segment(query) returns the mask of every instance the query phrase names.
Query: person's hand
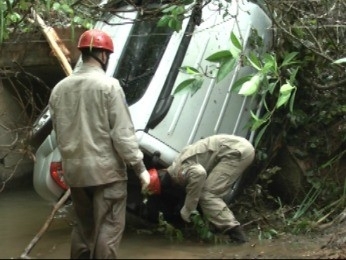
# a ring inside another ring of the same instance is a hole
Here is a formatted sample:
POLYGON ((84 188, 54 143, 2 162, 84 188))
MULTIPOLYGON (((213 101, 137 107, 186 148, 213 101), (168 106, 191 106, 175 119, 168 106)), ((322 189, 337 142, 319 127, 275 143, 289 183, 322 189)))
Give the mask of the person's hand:
POLYGON ((150 175, 148 171, 146 170, 141 173, 140 173, 139 177, 141 182, 142 190, 142 192, 145 192, 147 188, 150 183, 150 175))
POLYGON ((191 222, 190 215, 192 214, 184 207, 186 206, 183 206, 180 211, 181 218, 186 222, 189 223, 191 222))

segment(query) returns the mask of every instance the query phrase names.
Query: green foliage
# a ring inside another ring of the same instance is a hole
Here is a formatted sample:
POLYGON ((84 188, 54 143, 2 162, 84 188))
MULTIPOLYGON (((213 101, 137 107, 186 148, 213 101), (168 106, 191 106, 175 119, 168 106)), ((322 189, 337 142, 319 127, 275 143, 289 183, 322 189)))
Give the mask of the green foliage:
MULTIPOLYGON (((263 75, 260 73, 258 73, 253 76, 247 81, 242 84, 241 88, 238 93, 241 95, 248 96, 249 96, 253 95, 257 93, 261 82, 262 82, 263 78, 263 75)), ((252 112, 253 116, 256 116, 253 114, 252 112)))
POLYGON ((164 219, 162 212, 160 212, 159 217, 159 225, 158 230, 159 232, 164 234, 165 236, 166 237, 172 241, 182 242, 184 239, 183 234, 181 231, 170 224, 164 219))
POLYGON ((33 10, 40 15, 47 25, 59 27, 72 26, 81 26, 87 29, 92 28, 96 21, 102 13, 97 5, 93 6, 84 5, 74 5, 76 1, 68 0, 63 0, 56 2, 48 0, 36 1, 21 0, 17 1, 2 1, 0 4, 0 43, 9 38, 12 33, 21 33, 30 32, 37 29, 34 25, 35 20, 31 12, 33 10))
POLYGON ((71 1, 60 1, 58 2, 54 2, 54 3, 51 9, 62 16, 62 17, 67 16, 70 23, 76 25, 81 26, 87 29, 91 29, 94 25, 95 23, 94 19, 91 19, 89 15, 89 17, 84 15, 77 10, 72 8, 71 5, 71 1))
POLYGON ((208 221, 201 215, 197 213, 192 215, 191 217, 193 225, 193 229, 196 233, 198 239, 205 242, 211 242, 215 244, 219 244, 228 243, 228 239, 226 239, 222 236, 219 235, 212 232, 208 221))
POLYGON ((157 25, 160 27, 166 26, 173 29, 174 31, 178 32, 180 31, 182 27, 182 23, 184 19, 184 14, 186 13, 185 6, 183 5, 169 5, 168 7, 163 9, 162 11, 164 15, 159 20, 157 25))
POLYGON ((161 10, 162 15, 159 20, 157 24, 157 26, 162 27, 168 27, 172 29, 177 32, 178 32, 182 29, 182 25, 183 21, 187 16, 189 12, 194 6, 194 0, 176 0, 178 1, 173 1, 173 3, 168 4, 164 4, 161 10))
POLYGON ((184 66, 186 67, 181 67, 180 70, 182 72, 190 75, 194 78, 191 78, 187 80, 180 83, 176 88, 174 92, 174 94, 178 93, 183 90, 187 88, 190 88, 191 92, 191 96, 195 94, 201 87, 203 83, 203 76, 198 70, 194 68, 189 66, 184 66))
POLYGON ((0 43, 1 43, 6 39, 8 39, 10 31, 13 30, 14 25, 20 27, 21 25, 21 20, 23 19, 24 15, 20 14, 28 7, 26 1, 20 1, 16 6, 14 1, 2 1, 0 4, 0 43))
MULTIPOLYGON (((295 85, 296 75, 299 69, 299 62, 296 58, 298 52, 287 53, 280 64, 277 63, 277 58, 275 54, 267 53, 261 56, 252 50, 246 54, 241 43, 234 33, 232 32, 230 36, 231 46, 229 50, 223 50, 215 53, 206 58, 207 61, 219 64, 216 79, 218 83, 225 78, 228 74, 234 70, 235 66, 241 62, 245 63, 244 66, 248 66, 252 68, 255 73, 238 79, 233 85, 232 90, 238 92, 238 94, 246 96, 260 96, 262 104, 265 110, 261 116, 257 116, 251 110, 252 120, 250 127, 252 131, 259 130, 255 142, 255 146, 257 146, 273 117, 277 109, 284 109, 287 105, 290 112, 293 112, 294 101, 297 88, 295 85), (275 100, 275 105, 271 106, 267 103, 267 99, 271 101, 275 100), (285 76, 288 71, 290 77, 285 76)), ((202 86, 204 73, 195 68, 189 67, 183 67, 179 70, 192 78, 182 81, 175 90, 174 95, 185 89, 189 89, 194 93, 202 86)))
POLYGON ((264 230, 260 228, 258 228, 258 240, 260 241, 266 239, 272 239, 278 236, 278 231, 274 230, 276 229, 271 228, 267 230, 264 230))
POLYGON ((293 216, 291 220, 294 221, 298 219, 305 214, 308 210, 313 204, 316 200, 321 192, 321 187, 312 187, 302 202, 298 209, 293 216))
MULTIPOLYGON (((338 0, 306 1, 295 2, 295 9, 288 3, 271 0, 264 0, 264 4, 273 21, 273 28, 275 32, 273 53, 263 53, 253 51, 243 54, 243 47, 238 45, 236 39, 231 36, 231 48, 213 54, 206 60, 217 65, 218 69, 216 76, 218 82, 224 79, 227 74, 238 65, 249 66, 255 71, 252 75, 240 78, 233 84, 232 91, 245 95, 252 96, 257 95, 261 97, 261 103, 263 107, 263 112, 260 116, 252 112, 252 118, 251 129, 256 130, 256 137, 257 157, 263 164, 259 176, 259 181, 266 185, 270 183, 273 176, 271 169, 275 169, 275 164, 268 167, 268 162, 272 161, 278 149, 284 145, 294 148, 293 154, 303 167, 304 175, 310 186, 307 193, 296 210, 292 211, 285 219, 285 224, 288 230, 296 233, 310 231, 315 225, 330 220, 345 207, 345 185, 340 181, 345 179, 344 168, 346 133, 345 116, 346 112, 345 71, 346 57, 339 57, 346 52, 344 41, 345 35, 345 27, 340 27, 340 23, 345 23, 345 5, 338 0), (239 57, 236 50, 241 50, 239 57), (234 60, 235 64, 229 66, 234 60)), ((196 74, 188 74, 190 77, 177 93, 184 89, 189 89, 196 74)), ((252 38, 249 41, 253 50, 262 43, 252 38)), ((260 238, 270 237, 267 231, 261 230, 260 238)), ((202 70, 197 77, 208 77, 202 70)), ((258 184, 263 193, 266 188, 258 184)), ((265 199, 271 198, 268 194, 265 199)))
POLYGON ((192 229, 188 227, 183 230, 178 229, 173 226, 164 219, 162 212, 160 212, 159 217, 159 223, 157 231, 162 234, 171 241, 182 242, 184 241, 185 237, 192 236, 203 242, 211 242, 216 244, 227 243, 229 239, 226 239, 222 236, 213 233, 210 228, 209 223, 205 218, 196 212, 191 215, 192 225, 192 229))
MULTIPOLYGON (((295 234, 305 233, 313 231, 322 223, 331 221, 337 214, 345 209, 346 203, 346 180, 341 180, 341 183, 336 182, 336 180, 330 178, 327 174, 322 178, 317 178, 312 174, 310 174, 308 179, 311 185, 304 198, 299 203, 299 205, 295 206, 293 205, 290 210, 287 210, 287 206, 283 205, 279 197, 275 199, 276 203, 279 207, 277 211, 281 217, 282 223, 280 229, 283 231, 295 234)), ((273 201, 271 197, 268 197, 267 185, 271 183, 272 176, 278 172, 279 168, 275 167, 271 169, 267 169, 264 173, 260 175, 260 181, 256 185, 258 191, 256 200, 263 199, 265 200, 265 204, 268 205, 269 200, 273 201)), ((344 153, 333 159, 322 164, 317 171, 322 171, 328 168, 332 168, 334 163, 340 159, 346 152, 345 150, 344 153)), ((260 238, 268 238, 267 229, 271 229, 265 225, 258 228, 260 238)), ((277 223, 276 226, 278 227, 281 225, 277 223)))

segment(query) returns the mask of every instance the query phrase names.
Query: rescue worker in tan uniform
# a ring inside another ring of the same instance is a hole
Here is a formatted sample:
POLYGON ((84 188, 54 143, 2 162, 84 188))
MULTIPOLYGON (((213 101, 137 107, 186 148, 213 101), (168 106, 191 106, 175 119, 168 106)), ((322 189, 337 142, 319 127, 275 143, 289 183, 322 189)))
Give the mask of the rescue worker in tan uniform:
POLYGON ((131 167, 141 180, 143 190, 148 186, 150 177, 143 162, 143 155, 139 148, 135 134, 134 128, 126 102, 124 93, 117 79, 106 76, 105 72, 110 55, 113 51, 113 42, 109 35, 99 30, 88 30, 79 37, 78 47, 82 54, 82 65, 74 70, 72 74, 59 82, 53 89, 50 97, 49 104, 54 129, 56 133, 58 146, 62 159, 65 180, 71 190, 71 196, 76 216, 76 224, 73 229, 71 237, 71 251, 70 255, 72 259, 85 258, 95 259, 117 258, 118 249, 125 226, 126 201, 127 197, 127 166, 131 167))
POLYGON ((186 222, 191 222, 190 215, 197 210, 198 205, 207 219, 217 230, 229 235, 230 238, 238 242, 247 242, 248 240, 233 213, 228 207, 223 199, 239 176, 247 169, 254 159, 255 152, 254 148, 250 142, 244 138, 233 135, 219 134, 202 139, 184 148, 172 164, 167 169, 156 171, 148 170, 151 176, 151 180, 148 189, 149 193, 154 194, 159 194, 166 188, 172 184, 185 187, 186 195, 183 206, 180 211, 181 218, 186 222), (167 177, 170 177, 168 182, 167 177))

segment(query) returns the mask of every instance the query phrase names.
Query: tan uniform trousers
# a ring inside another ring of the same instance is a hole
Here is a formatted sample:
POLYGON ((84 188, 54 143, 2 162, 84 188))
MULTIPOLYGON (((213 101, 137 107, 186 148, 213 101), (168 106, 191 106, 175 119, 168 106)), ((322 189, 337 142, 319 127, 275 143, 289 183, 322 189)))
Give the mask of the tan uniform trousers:
MULTIPOLYGON (((247 156, 243 157, 240 153, 230 149, 225 146, 219 150, 220 159, 212 169, 211 171, 207 173, 204 167, 196 161, 193 160, 197 158, 195 157, 189 158, 184 164, 188 167, 183 170, 191 177, 195 176, 196 180, 192 181, 198 186, 200 186, 200 193, 198 202, 204 216, 219 230, 223 232, 241 224, 236 219, 232 211, 228 207, 224 201, 223 198, 229 191, 236 180, 249 166, 253 162, 255 154, 253 149, 250 145, 248 148, 247 156)), ((198 189, 195 189, 195 193, 199 194, 198 189)))
POLYGON ((76 224, 73 229, 71 240, 71 259, 113 259, 117 258, 118 250, 125 226, 126 203, 127 195, 127 181, 120 181, 104 185, 80 188, 71 188, 71 195, 76 217, 76 224))

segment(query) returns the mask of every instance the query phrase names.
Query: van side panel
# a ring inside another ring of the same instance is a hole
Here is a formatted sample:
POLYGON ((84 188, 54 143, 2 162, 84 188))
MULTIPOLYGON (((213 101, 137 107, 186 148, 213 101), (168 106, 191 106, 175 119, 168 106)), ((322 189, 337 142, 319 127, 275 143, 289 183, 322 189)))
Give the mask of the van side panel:
MULTIPOLYGON (((195 29, 182 66, 192 66, 201 70, 207 75, 201 88, 193 94, 188 90, 183 90, 175 95, 172 105, 165 118, 153 129, 139 135, 141 147, 148 152, 160 147, 153 144, 161 141, 169 149, 178 152, 184 147, 204 137, 219 133, 236 134, 250 139, 254 136, 245 128, 251 116, 250 109, 255 111, 259 109, 257 100, 239 95, 231 90, 233 83, 238 79, 252 72, 250 68, 237 64, 234 70, 228 76, 217 84, 215 77, 217 69, 216 64, 204 60, 209 56, 218 51, 230 49, 230 35, 232 31, 242 42, 243 46, 248 46, 247 42, 253 29, 259 29, 258 34, 266 40, 270 37, 269 29, 271 24, 270 20, 258 6, 250 3, 243 5, 233 0, 231 10, 239 15, 234 18, 224 21, 214 4, 210 3, 203 11, 203 23, 195 29), (149 141, 155 138, 155 142, 149 141)), ((175 87, 190 77, 180 72, 175 83, 175 87)), ((172 153, 172 157, 164 158, 166 164, 170 164, 174 158, 172 153)), ((263 48, 269 48, 269 41, 263 48)))

